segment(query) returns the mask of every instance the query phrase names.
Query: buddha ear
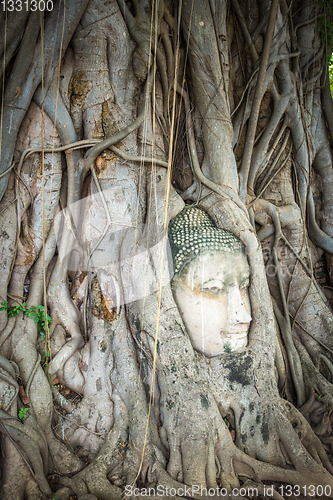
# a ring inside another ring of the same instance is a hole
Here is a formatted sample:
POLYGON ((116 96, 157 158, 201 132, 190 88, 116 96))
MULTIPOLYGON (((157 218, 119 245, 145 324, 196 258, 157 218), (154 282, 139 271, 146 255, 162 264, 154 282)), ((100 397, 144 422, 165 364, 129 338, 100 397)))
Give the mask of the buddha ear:
POLYGON ((182 211, 185 206, 185 202, 184 201, 179 195, 173 187, 171 185, 170 192, 168 206, 168 221, 172 220, 175 217, 182 211))
POLYGON ((167 259, 169 272, 170 277, 170 281, 173 278, 174 274, 174 268, 173 257, 170 242, 168 238, 168 240, 166 250, 167 259))

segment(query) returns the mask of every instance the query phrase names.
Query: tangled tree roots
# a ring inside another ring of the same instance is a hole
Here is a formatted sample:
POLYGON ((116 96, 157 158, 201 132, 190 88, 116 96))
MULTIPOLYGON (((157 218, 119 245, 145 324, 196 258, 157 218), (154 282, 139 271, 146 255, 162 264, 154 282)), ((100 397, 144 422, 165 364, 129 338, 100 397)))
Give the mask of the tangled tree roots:
POLYGON ((58 0, 41 21, 35 12, 1 12, 4 54, 1 117, 0 210, 0 249, 2 268, 0 275, 0 370, 1 498, 5 500, 70 499, 116 500, 136 486, 176 490, 178 497, 201 497, 196 489, 189 494, 183 487, 226 488, 230 498, 241 498, 234 488, 257 488, 262 496, 266 485, 278 481, 299 487, 322 486, 333 499, 332 431, 333 421, 333 345, 332 284, 333 226, 332 101, 328 85, 324 26, 332 26, 333 18, 327 2, 246 1, 177 0, 74 0, 64 3, 58 0), (247 347, 213 356, 195 350, 174 299, 170 275, 167 240, 169 223, 186 205, 193 204, 208 213, 216 227, 230 231, 243 243, 250 270, 249 300, 251 316, 247 347))

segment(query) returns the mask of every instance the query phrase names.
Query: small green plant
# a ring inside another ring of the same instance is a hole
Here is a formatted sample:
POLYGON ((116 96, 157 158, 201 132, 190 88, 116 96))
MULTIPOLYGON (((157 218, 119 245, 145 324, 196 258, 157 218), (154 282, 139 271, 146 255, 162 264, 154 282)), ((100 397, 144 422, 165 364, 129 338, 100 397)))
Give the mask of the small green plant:
POLYGON ((21 407, 18 414, 18 418, 22 420, 27 417, 27 414, 29 410, 29 408, 25 408, 21 407))
MULTIPOLYGON (((45 317, 44 306, 41 305, 28 307, 27 309, 25 301, 22 305, 12 306, 8 306, 8 301, 3 301, 1 304, 0 311, 5 309, 8 317, 15 317, 22 312, 22 313, 27 314, 29 318, 32 318, 37 325, 38 332, 42 338, 45 338, 45 317)), ((47 313, 47 325, 51 324, 51 318, 47 313)))
POLYGON ((52 499, 53 500, 58 500, 55 494, 53 494, 52 499))
POLYGON ((226 343, 224 346, 224 351, 228 353, 232 352, 232 348, 229 343, 226 343))

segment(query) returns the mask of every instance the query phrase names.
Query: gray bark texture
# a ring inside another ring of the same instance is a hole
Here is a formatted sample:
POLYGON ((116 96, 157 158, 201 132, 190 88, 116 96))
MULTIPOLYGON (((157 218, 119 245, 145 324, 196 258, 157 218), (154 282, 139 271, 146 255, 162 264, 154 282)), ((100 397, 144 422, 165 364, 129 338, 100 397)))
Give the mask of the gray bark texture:
POLYGON ((275 484, 274 498, 282 499, 279 485, 288 484, 308 497, 306 491, 333 498, 333 224, 332 99, 328 79, 328 56, 331 52, 333 17, 329 1, 279 0, 54 0, 51 11, 10 11, 10 1, 0 6, 1 41, 0 198, 0 438, 1 442, 0 497, 4 500, 114 500, 126 495, 135 499, 134 488, 174 488, 172 496, 200 497, 196 487, 222 489, 231 498, 251 498, 251 487, 263 496, 265 487, 275 484), (173 297, 168 260, 168 226, 186 205, 194 205, 207 212, 217 227, 230 231, 243 243, 250 269, 249 297, 252 317, 247 348, 210 357, 195 350, 173 297), (183 490, 195 485, 190 495, 183 490))

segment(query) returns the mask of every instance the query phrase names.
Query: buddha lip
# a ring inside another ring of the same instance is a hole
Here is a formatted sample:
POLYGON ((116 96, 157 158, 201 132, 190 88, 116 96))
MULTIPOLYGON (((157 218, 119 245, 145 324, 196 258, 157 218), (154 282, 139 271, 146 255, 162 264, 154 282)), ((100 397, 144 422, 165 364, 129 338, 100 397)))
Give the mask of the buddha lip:
POLYGON ((238 328, 232 331, 229 330, 228 332, 220 332, 224 335, 232 336, 231 335, 247 336, 248 332, 248 326, 247 326, 243 328, 238 328))

